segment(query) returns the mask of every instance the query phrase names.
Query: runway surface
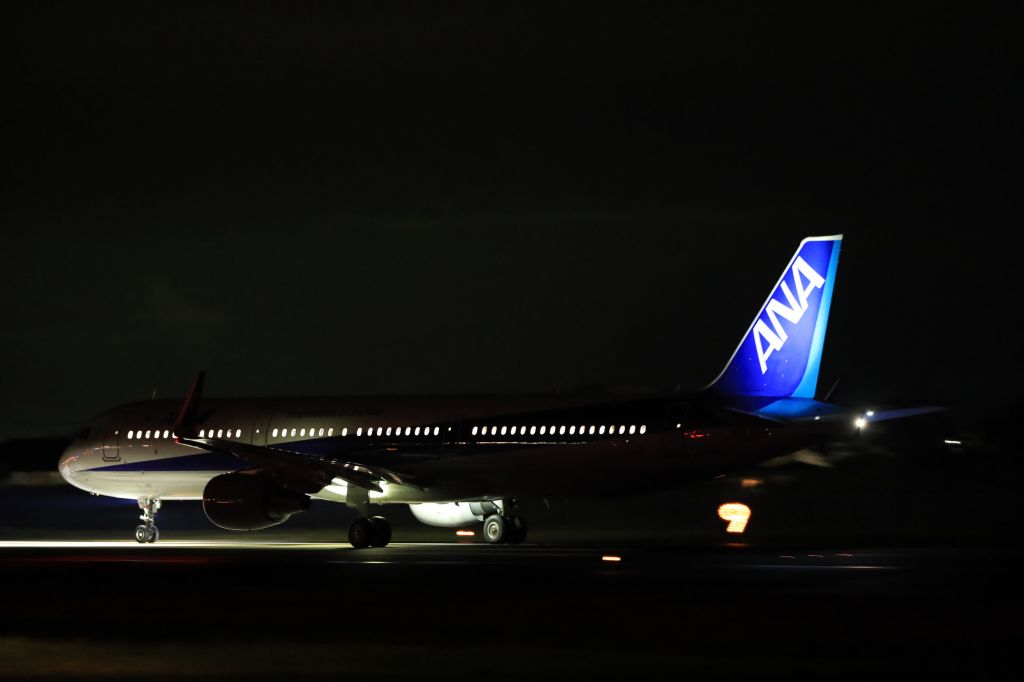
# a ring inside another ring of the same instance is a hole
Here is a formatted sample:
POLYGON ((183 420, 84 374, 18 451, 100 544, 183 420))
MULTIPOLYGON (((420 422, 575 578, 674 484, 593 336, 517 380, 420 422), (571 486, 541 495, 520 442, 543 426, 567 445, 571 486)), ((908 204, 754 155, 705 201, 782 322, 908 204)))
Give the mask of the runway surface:
POLYGON ((1006 672, 1023 634, 1017 613, 1022 552, 1014 547, 933 548, 769 547, 748 545, 616 547, 400 543, 381 549, 356 550, 346 545, 304 542, 170 541, 147 547, 130 542, 0 541, 0 580, 4 590, 0 638, 0 671, 10 675, 103 677, 168 676, 329 676, 341 671, 362 676, 477 674, 489 677, 669 673, 718 677, 805 674, 821 677, 860 677, 884 670, 917 673, 958 669, 997 677, 1006 672))

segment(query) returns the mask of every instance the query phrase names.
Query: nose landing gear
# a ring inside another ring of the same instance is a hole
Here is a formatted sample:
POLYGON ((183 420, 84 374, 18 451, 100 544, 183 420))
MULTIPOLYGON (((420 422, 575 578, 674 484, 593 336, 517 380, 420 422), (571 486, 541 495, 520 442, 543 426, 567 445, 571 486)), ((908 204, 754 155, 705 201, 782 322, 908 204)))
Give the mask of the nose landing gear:
POLYGON ((155 516, 160 507, 160 500, 153 498, 138 498, 138 504, 143 513, 139 517, 144 523, 136 527, 135 532, 135 538, 138 543, 142 544, 153 543, 159 539, 159 531, 155 524, 155 516))

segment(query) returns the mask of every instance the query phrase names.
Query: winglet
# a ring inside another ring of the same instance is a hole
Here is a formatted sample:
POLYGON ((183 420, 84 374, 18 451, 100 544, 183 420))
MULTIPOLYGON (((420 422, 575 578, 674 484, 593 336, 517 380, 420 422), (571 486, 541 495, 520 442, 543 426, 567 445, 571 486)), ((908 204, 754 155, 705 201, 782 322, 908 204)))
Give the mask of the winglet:
POLYGON ((174 422, 174 433, 179 437, 189 437, 193 435, 195 418, 202 395, 203 386, 205 378, 205 371, 200 371, 197 376, 174 422))

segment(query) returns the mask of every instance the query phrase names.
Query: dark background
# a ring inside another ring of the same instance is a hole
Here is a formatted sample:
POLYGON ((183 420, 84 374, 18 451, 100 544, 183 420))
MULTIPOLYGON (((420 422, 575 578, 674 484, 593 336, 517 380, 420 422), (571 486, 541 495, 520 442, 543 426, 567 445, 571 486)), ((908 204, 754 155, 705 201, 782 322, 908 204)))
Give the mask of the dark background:
POLYGON ((103 409, 128 400, 182 395, 197 368, 208 369, 210 396, 248 395, 571 391, 583 387, 698 388, 717 374, 801 237, 842 231, 846 236, 821 379, 823 387, 842 376, 836 400, 1008 405, 1018 398, 1021 378, 1017 261, 1019 109, 1010 105, 1019 86, 1011 57, 1012 23, 999 5, 934 3, 924 6, 756 3, 590 5, 229 3, 157 5, 6 3, 0 11, 4 92, 0 269, 0 439, 69 433, 103 409))
POLYGON ((1016 428, 1022 378, 1018 259, 1019 70, 1013 58, 1019 23, 1001 4, 732 3, 204 3, 24 3, 0 4, 0 580, 0 676, 123 678, 379 674, 522 676, 638 674, 726 678, 800 674, 861 680, 892 671, 1017 679, 1024 507, 1016 428), (168 503, 161 512, 162 543, 136 548, 129 534, 138 512, 133 502, 89 496, 59 481, 53 469, 63 441, 99 411, 131 400, 182 395, 198 368, 208 369, 207 396, 503 392, 697 388, 717 375, 802 236, 846 234, 821 375, 822 389, 842 378, 834 400, 852 405, 947 404, 955 409, 925 418, 872 424, 862 435, 819 447, 824 466, 781 464, 654 496, 606 501, 523 500, 531 547, 455 546, 453 531, 416 524, 403 506, 390 510, 397 544, 382 550, 338 549, 352 511, 326 502, 265 534, 232 534, 212 528, 196 503, 168 503), (728 499, 755 510, 743 538, 727 536, 715 509, 728 499), (249 543, 249 550, 180 546, 198 539, 249 543), (259 541, 321 543, 317 550, 258 547, 259 541), (624 555, 620 565, 597 560, 610 550, 624 555))

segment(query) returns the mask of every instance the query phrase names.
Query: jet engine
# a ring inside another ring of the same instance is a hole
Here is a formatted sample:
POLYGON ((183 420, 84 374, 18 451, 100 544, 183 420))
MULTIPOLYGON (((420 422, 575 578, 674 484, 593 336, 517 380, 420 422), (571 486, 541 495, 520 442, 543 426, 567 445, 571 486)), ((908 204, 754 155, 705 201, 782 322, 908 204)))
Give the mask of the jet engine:
POLYGON ((486 516, 497 512, 498 508, 493 502, 482 501, 480 502, 424 503, 409 505, 411 512, 422 523, 433 526, 444 527, 457 527, 482 522, 486 516))
POLYGON ((289 491, 268 478, 257 474, 239 473, 230 473, 217 476, 210 480, 204 489, 203 508, 208 519, 216 526, 230 530, 259 530, 280 524, 287 520, 292 514, 309 509, 311 501, 306 495, 289 491))

